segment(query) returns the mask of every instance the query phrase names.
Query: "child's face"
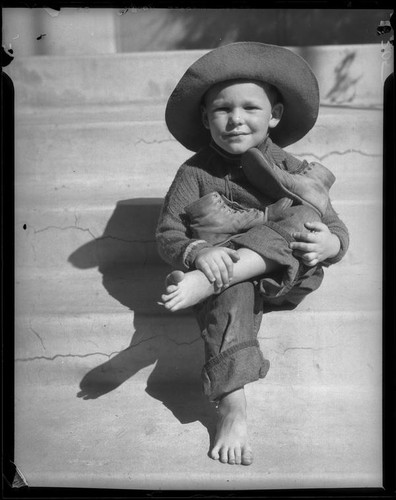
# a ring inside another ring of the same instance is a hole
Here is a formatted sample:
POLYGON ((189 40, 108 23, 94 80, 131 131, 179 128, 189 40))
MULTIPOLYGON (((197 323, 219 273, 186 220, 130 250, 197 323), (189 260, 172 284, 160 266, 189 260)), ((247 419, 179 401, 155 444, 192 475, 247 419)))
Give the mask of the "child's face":
POLYGON ((202 110, 202 117, 204 125, 210 132, 215 143, 224 150, 232 154, 241 154, 263 142, 269 129, 274 127, 279 123, 283 109, 283 105, 279 103, 272 105, 265 89, 265 85, 247 80, 239 80, 231 82, 222 82, 212 87, 207 93, 202 110))

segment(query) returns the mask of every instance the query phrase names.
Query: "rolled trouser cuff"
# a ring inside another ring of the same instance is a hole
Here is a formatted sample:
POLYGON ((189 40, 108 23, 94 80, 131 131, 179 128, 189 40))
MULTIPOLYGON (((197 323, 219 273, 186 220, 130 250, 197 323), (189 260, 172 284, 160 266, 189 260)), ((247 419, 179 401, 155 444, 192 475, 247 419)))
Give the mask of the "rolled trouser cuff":
POLYGON ((225 350, 218 355, 210 359, 204 366, 202 372, 202 377, 204 394, 212 401, 218 401, 224 395, 240 388, 249 383, 265 377, 269 369, 270 363, 263 356, 258 341, 252 339, 235 345, 225 350))

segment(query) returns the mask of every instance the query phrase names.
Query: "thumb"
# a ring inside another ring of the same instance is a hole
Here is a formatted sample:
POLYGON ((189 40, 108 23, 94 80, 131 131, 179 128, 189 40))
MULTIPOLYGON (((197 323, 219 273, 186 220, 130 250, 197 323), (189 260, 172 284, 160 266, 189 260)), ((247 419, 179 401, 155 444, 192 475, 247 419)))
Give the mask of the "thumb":
POLYGON ((227 248, 225 249, 233 261, 236 262, 240 260, 240 256, 236 251, 232 249, 227 248))
POLYGON ((315 222, 307 222, 304 224, 307 229, 311 231, 317 231, 317 232, 325 230, 326 228, 325 224, 322 224, 324 223, 317 221, 313 221, 315 222))

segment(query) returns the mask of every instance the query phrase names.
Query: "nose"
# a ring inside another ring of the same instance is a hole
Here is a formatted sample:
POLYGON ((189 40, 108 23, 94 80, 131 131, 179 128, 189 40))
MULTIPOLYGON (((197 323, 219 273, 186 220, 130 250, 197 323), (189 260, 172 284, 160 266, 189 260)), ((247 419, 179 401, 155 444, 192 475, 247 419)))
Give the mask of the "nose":
POLYGON ((242 115, 239 109, 234 111, 232 111, 229 116, 229 123, 234 126, 240 125, 243 121, 242 115))

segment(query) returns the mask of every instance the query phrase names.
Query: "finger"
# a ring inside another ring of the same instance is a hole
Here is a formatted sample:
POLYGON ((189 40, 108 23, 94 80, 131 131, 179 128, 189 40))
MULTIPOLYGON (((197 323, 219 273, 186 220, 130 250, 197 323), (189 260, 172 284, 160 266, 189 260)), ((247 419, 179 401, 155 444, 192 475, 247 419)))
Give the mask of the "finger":
POLYGON ((311 231, 322 231, 326 229, 327 227, 326 225, 319 221, 315 221, 313 222, 307 222, 304 224, 306 228, 310 230, 311 231))
POLYGON ((308 253, 303 255, 303 259, 305 264, 309 266, 313 266, 317 264, 318 261, 316 253, 308 253))
POLYGON ((225 266, 226 266, 228 278, 228 281, 231 281, 233 277, 233 267, 234 267, 232 259, 227 255, 223 257, 223 260, 225 266))
POLYGON ((221 288, 223 285, 222 277, 221 272, 217 264, 213 264, 215 265, 212 265, 211 270, 215 278, 215 279, 214 283, 216 287, 221 288))
POLYGON ((225 264, 223 260, 220 260, 217 264, 219 273, 220 273, 221 284, 218 285, 220 286, 224 286, 229 284, 229 278, 227 266, 225 264))
POLYGON ((296 232, 291 234, 293 236, 295 240, 299 241, 312 242, 316 241, 317 235, 316 237, 315 233, 303 232, 296 232))
POLYGON ((240 260, 240 256, 237 251, 227 248, 226 247, 226 251, 233 261, 234 262, 236 262, 240 260))
POLYGON ((312 243, 297 242, 293 242, 291 243, 290 244, 290 248, 293 250, 298 250, 306 253, 311 252, 314 250, 314 247, 312 243))
POLYGON ((198 269, 202 271, 205 275, 209 281, 210 283, 214 283, 216 280, 216 279, 209 264, 205 262, 199 265, 198 269))

